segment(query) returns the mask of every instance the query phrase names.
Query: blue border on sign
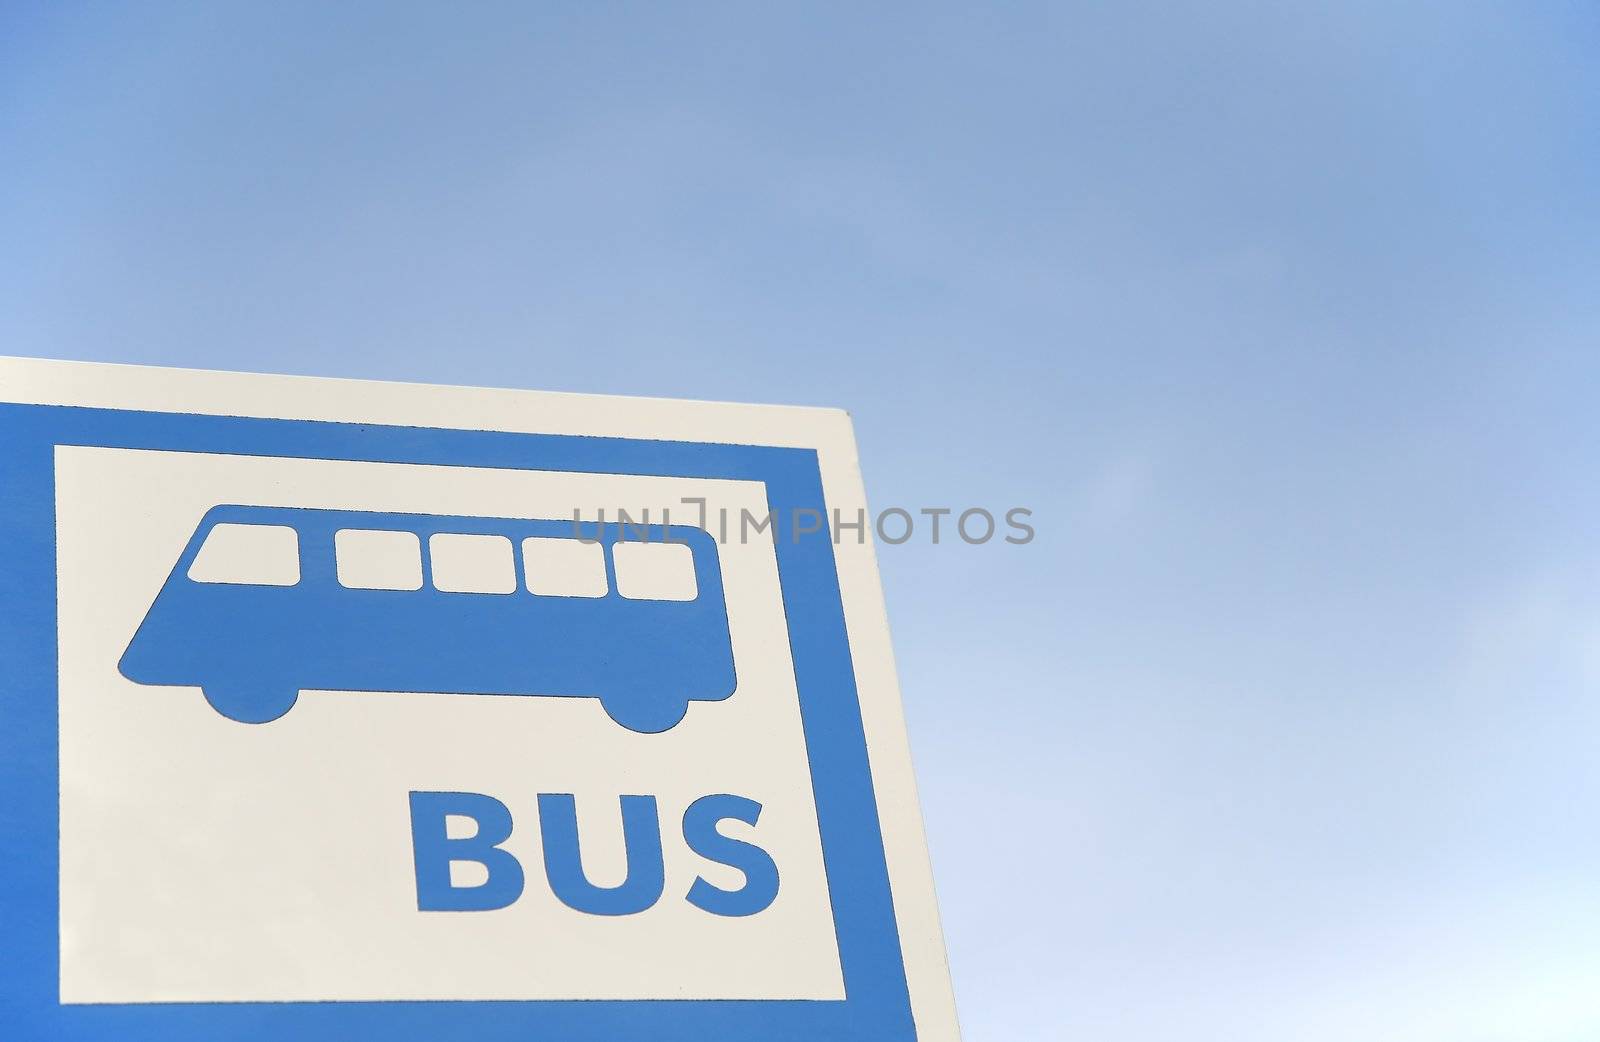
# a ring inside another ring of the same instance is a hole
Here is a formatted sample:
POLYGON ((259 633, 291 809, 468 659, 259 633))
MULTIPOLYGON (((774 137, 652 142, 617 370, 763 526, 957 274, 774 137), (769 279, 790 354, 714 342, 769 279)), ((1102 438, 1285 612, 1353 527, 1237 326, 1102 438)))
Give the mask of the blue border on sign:
POLYGON ((60 1042, 269 1042, 345 1042, 352 1039, 588 1042, 746 1040, 753 1042, 912 1042, 914 1030, 830 535, 791 530, 796 508, 826 512, 816 453, 796 449, 0 404, 0 1019, 6 1038, 60 1042), (58 444, 265 456, 762 481, 776 519, 775 546, 846 994, 844 1000, 600 1000, 223 1003, 63 1005, 59 1002, 59 828, 54 453, 58 444))

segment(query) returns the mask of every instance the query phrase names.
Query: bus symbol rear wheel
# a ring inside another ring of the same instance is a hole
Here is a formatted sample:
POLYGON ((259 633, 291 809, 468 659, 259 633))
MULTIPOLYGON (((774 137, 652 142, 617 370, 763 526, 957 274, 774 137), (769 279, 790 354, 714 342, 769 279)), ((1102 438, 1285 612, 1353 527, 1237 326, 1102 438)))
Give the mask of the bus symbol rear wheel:
POLYGON ((656 698, 631 698, 603 697, 601 701, 606 712, 614 722, 637 733, 652 734, 664 732, 680 723, 687 712, 688 700, 672 700, 656 698))
POLYGON ((221 715, 238 722, 256 724, 271 722, 285 715, 296 703, 300 691, 292 686, 234 682, 206 684, 202 689, 209 704, 221 715))

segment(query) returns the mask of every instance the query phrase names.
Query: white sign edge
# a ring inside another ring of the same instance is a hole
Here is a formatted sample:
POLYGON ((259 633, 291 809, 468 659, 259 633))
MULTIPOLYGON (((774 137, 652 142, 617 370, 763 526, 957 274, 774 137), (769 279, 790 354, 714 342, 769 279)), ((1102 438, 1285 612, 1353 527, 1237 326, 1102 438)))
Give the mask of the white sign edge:
MULTIPOLYGON (((206 415, 364 423, 398 426, 807 448, 817 451, 826 504, 845 518, 870 515, 851 417, 843 409, 766 405, 236 372, 0 356, 0 402, 206 415)), ((870 521, 859 539, 837 539, 835 556, 913 1019, 921 1042, 960 1042, 957 1014, 870 521)))

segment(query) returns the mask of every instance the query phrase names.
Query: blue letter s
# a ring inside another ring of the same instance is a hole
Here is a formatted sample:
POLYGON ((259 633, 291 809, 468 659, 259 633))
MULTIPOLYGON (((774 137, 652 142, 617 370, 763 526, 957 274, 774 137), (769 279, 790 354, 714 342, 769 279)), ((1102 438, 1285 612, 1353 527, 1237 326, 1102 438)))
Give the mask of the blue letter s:
POLYGON ((760 847, 721 835, 715 828, 720 820, 732 819, 755 825, 762 810, 760 803, 727 793, 702 796, 686 810, 683 821, 683 837, 694 852, 705 858, 740 870, 745 876, 745 885, 737 891, 722 890, 702 878, 696 879, 687 896, 688 902, 706 911, 723 916, 748 916, 764 910, 776 899, 779 886, 779 875, 772 857, 760 847))

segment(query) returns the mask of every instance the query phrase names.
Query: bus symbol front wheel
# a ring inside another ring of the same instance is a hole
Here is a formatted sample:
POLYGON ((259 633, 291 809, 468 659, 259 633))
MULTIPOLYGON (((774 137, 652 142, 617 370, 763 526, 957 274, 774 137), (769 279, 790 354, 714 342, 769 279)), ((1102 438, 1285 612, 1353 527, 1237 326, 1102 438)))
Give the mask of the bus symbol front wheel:
POLYGON ((234 721, 253 724, 267 723, 282 717, 295 705, 299 692, 297 688, 266 683, 232 681, 204 685, 202 689, 208 703, 220 714, 234 721))
POLYGON ((611 697, 602 699, 602 704, 606 712, 614 722, 632 731, 647 734, 661 733, 670 729, 683 720, 688 708, 688 700, 674 700, 658 698, 625 698, 611 697))

